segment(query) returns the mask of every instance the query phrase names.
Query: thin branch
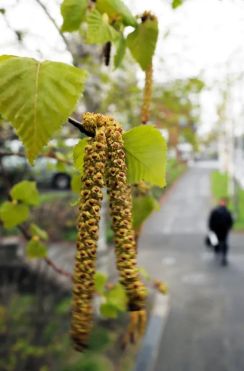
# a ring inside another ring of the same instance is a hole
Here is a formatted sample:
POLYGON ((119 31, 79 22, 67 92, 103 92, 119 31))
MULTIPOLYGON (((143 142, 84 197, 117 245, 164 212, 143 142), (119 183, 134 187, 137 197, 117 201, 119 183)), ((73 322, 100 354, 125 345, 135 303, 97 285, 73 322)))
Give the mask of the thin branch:
MULTIPOLYGON (((69 278, 72 279, 72 275, 68 272, 61 268, 56 265, 50 258, 46 257, 43 260, 45 261, 47 265, 51 267, 56 273, 60 274, 69 278)), ((19 229, 23 236, 26 240, 27 241, 29 241, 32 237, 27 228, 22 224, 23 225, 18 225, 18 229, 19 229)))
MULTIPOLYGON (((52 268, 56 273, 63 275, 71 279, 72 277, 71 273, 70 273, 59 267, 50 259, 51 258, 46 257, 42 260, 44 260, 46 264, 52 268)), ((32 236, 31 235, 24 225, 19 225, 18 228, 21 232, 25 239, 28 241, 30 240, 32 236)))
POLYGON ((36 1, 38 4, 43 10, 58 32, 60 36, 65 44, 72 57, 73 61, 74 66, 75 64, 75 57, 71 49, 68 41, 60 29, 56 21, 51 15, 46 7, 40 0, 36 0, 36 1))
POLYGON ((44 261, 57 273, 63 275, 71 279, 72 279, 72 274, 64 270, 56 265, 50 258, 46 257, 45 256, 44 261))
POLYGON ((31 239, 32 236, 31 235, 26 228, 22 225, 18 225, 18 228, 21 232, 24 237, 27 241, 31 239))
POLYGON ((94 137, 94 134, 93 134, 84 128, 82 124, 78 121, 71 117, 69 117, 68 120, 68 122, 79 130, 79 131, 87 136, 92 137, 94 137))

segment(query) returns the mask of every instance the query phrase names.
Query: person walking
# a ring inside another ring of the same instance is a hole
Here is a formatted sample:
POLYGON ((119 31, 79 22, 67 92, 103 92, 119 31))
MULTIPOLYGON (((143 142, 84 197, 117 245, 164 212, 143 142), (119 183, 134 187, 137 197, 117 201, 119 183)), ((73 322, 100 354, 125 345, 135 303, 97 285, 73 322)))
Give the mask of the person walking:
POLYGON ((223 266, 227 265, 228 261, 227 257, 229 248, 228 241, 228 236, 234 222, 233 217, 231 213, 227 207, 228 202, 227 198, 220 198, 218 206, 213 209, 210 214, 208 224, 210 230, 216 234, 219 243, 215 246, 215 250, 216 254, 221 254, 221 262, 223 266))

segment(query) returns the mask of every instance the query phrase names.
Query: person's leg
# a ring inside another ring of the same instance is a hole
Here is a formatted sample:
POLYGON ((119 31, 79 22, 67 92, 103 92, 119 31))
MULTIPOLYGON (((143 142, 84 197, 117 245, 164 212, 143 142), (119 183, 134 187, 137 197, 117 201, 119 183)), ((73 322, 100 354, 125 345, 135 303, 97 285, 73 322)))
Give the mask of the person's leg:
POLYGON ((214 251, 216 255, 218 255, 220 251, 220 245, 218 242, 218 244, 214 246, 214 251))
POLYGON ((229 248, 228 243, 226 238, 225 240, 221 241, 221 245, 222 261, 222 265, 227 265, 228 263, 227 257, 229 248))

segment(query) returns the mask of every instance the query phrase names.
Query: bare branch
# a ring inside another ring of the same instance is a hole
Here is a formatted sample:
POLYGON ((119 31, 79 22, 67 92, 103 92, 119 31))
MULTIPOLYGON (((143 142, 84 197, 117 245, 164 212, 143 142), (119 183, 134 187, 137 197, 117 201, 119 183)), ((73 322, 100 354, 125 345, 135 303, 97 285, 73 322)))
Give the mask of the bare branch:
POLYGON ((44 257, 44 261, 57 273, 65 276, 71 279, 72 279, 72 274, 64 270, 56 265, 50 258, 46 257, 45 259, 44 257))
MULTIPOLYGON (((71 279, 72 277, 71 273, 70 273, 59 267, 50 259, 51 258, 46 257, 42 260, 44 260, 46 264, 52 268, 56 273, 63 275, 71 279)), ((31 235, 28 230, 24 225, 19 225, 18 228, 21 232, 24 238, 28 241, 30 240, 32 236, 31 235)))
POLYGON ((63 41, 71 55, 72 55, 73 63, 75 66, 75 56, 71 49, 68 41, 60 29, 56 21, 51 15, 46 7, 41 1, 42 0, 36 0, 36 1, 38 4, 43 10, 58 32, 63 41))

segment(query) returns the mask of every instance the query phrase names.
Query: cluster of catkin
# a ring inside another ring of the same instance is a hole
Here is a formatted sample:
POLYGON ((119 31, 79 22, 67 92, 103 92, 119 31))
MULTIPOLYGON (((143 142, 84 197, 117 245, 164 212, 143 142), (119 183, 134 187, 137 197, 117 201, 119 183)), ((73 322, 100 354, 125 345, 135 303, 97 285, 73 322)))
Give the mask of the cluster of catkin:
MULTIPOLYGON (((141 122, 142 124, 146 124, 148 122, 150 114, 150 106, 152 98, 153 75, 153 68, 152 61, 147 67, 145 71, 145 80, 143 96, 143 100, 141 110, 141 122)), ((149 21, 154 21, 158 22, 156 16, 151 13, 152 12, 145 11, 141 17, 142 24, 143 23, 149 21)))
POLYGON ((101 205, 103 194, 102 189, 106 185, 109 196, 109 202, 115 241, 115 249, 117 266, 120 276, 120 281, 125 288, 128 300, 128 310, 133 311, 143 311, 145 306, 146 290, 140 279, 136 262, 136 255, 135 238, 132 223, 132 202, 131 189, 127 182, 126 174, 127 170, 125 159, 125 153, 122 135, 123 131, 119 124, 113 118, 99 114, 87 113, 83 116, 83 127, 95 137, 90 139, 85 149, 84 166, 80 204, 79 211, 77 249, 73 279, 73 301, 72 312, 71 335, 77 350, 82 350, 87 343, 92 324, 92 300, 95 289, 94 278, 96 262, 96 254, 98 235, 98 229, 101 205))

